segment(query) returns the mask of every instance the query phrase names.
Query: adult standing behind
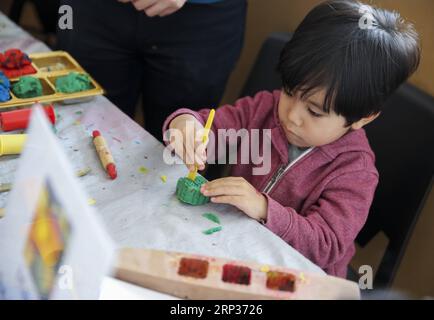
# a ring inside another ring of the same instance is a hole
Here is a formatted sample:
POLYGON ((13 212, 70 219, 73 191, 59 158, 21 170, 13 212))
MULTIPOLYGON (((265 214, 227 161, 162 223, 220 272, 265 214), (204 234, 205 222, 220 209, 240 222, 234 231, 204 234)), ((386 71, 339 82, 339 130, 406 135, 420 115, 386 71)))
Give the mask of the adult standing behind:
POLYGON ((70 5, 73 10, 73 30, 59 30, 59 48, 70 52, 89 73, 106 89, 108 98, 132 118, 139 97, 142 93, 146 129, 157 138, 161 140, 161 127, 166 117, 175 110, 181 107, 188 106, 196 109, 215 106, 219 103, 224 91, 227 80, 240 54, 243 42, 247 5, 246 0, 90 0, 84 1, 62 0, 62 5, 70 5))

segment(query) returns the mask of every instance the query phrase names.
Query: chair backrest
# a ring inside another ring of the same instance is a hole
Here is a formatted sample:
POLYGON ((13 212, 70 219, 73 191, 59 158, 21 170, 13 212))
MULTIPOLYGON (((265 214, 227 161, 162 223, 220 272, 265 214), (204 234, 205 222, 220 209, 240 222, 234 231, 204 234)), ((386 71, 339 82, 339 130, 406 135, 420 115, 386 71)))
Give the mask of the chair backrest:
POLYGON ((434 171, 434 99, 410 84, 404 84, 387 101, 379 118, 365 128, 372 148, 376 155, 376 166, 380 174, 380 179, 371 208, 368 220, 356 240, 360 245, 365 246, 380 230, 386 235, 389 241, 387 248, 376 274, 374 283, 378 286, 389 287, 392 283, 421 210, 432 187, 434 171))
MULTIPOLYGON (((366 245, 379 231, 383 231, 389 239, 389 243, 379 268, 376 273, 374 284, 376 288, 382 288, 389 287, 393 280, 406 247, 408 241, 426 197, 432 187, 434 168, 434 99, 411 85, 405 83, 388 100, 380 117, 366 128, 371 146, 376 155, 376 165, 380 174, 380 180, 367 221, 356 240, 362 246, 366 245)), ((258 91, 276 89, 281 87, 281 81, 274 67, 278 64, 279 55, 285 44, 292 36, 288 33, 274 33, 264 43, 240 96, 253 95, 258 91)))
POLYGON ((248 96, 252 96, 259 91, 264 90, 268 90, 270 91, 281 87, 281 80, 279 75, 276 70, 280 55, 280 53, 285 45, 291 38, 291 33, 272 33, 265 41, 261 48, 257 58, 248 78, 242 90, 240 97, 248 96))

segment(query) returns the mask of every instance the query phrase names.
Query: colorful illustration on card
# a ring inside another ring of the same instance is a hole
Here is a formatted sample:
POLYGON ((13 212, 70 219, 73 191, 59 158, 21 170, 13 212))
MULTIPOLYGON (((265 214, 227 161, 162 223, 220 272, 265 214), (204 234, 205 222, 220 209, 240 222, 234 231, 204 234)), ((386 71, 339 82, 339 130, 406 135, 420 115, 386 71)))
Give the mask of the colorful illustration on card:
POLYGON ((41 299, 48 299, 55 283, 57 273, 69 243, 71 232, 71 227, 68 221, 62 205, 54 192, 49 180, 47 180, 42 186, 37 205, 35 209, 33 222, 31 224, 24 251, 25 260, 37 290, 41 299))

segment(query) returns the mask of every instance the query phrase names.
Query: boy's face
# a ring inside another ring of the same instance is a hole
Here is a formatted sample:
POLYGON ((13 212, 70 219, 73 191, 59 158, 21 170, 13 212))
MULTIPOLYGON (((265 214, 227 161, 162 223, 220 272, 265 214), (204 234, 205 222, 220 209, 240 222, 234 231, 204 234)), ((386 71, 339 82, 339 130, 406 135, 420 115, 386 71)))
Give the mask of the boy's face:
POLYGON ((298 147, 309 147, 325 145, 338 139, 351 129, 346 126, 346 119, 342 116, 337 114, 331 109, 329 114, 323 111, 322 107, 324 103, 325 95, 325 90, 318 91, 309 97, 302 100, 299 92, 290 96, 282 89, 278 108, 279 118, 284 131, 289 142, 298 147))

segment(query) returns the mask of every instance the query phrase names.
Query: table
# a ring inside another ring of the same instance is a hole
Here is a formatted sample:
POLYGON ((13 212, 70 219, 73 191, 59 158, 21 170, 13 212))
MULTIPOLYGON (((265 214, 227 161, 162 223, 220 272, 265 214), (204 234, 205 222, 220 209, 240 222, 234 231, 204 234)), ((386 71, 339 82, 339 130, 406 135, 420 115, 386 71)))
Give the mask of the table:
MULTIPOLYGON (((232 207, 225 205, 208 204, 200 207, 194 207, 180 203, 174 195, 177 179, 189 173, 184 165, 168 165, 163 162, 163 145, 104 97, 98 97, 89 102, 71 105, 56 105, 57 120, 56 133, 66 154, 76 170, 91 168, 91 173, 78 179, 80 184, 103 220, 109 233, 118 247, 143 247, 166 250, 194 253, 282 266, 305 271, 325 274, 322 270, 262 225, 232 207), (100 164, 92 143, 91 134, 92 130, 100 130, 106 138, 117 164, 118 178, 113 181, 107 178, 100 164), (205 235, 201 231, 214 227, 214 223, 204 218, 202 214, 208 212, 215 213, 220 219, 223 230, 211 235, 205 235), (163 181, 162 176, 167 176, 167 182, 163 181)), ((15 47, 27 53, 49 51, 49 48, 12 23, 7 17, 0 13, 0 51, 15 47)), ((0 183, 12 182, 18 163, 18 157, 0 157, 0 183)), ((4 207, 7 199, 7 194, 0 194, 0 207, 4 207)))

